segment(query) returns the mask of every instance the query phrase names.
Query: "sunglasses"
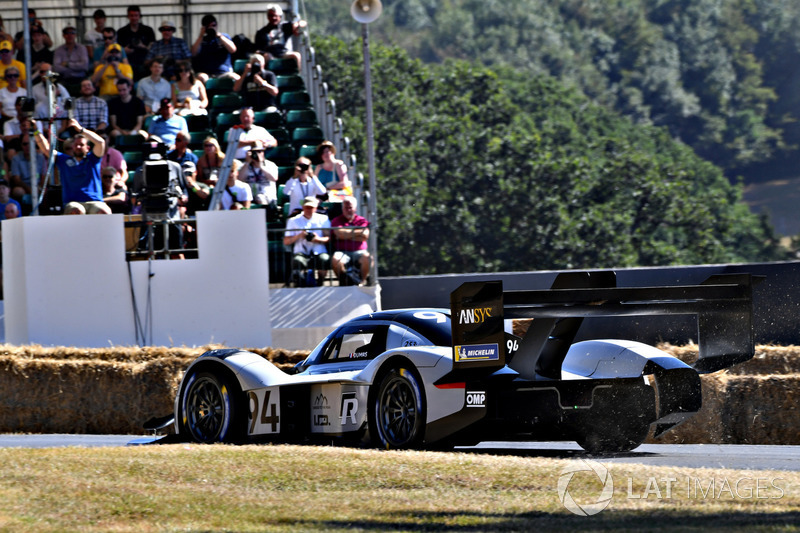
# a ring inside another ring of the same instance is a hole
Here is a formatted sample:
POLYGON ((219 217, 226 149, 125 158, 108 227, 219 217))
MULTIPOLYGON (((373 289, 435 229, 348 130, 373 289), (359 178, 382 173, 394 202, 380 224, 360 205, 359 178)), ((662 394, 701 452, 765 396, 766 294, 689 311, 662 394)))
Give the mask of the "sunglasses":
POLYGON ((110 41, 114 39, 114 37, 112 36, 103 36, 103 40, 106 41, 110 41))
POLYGON ((5 77, 5 79, 15 79, 20 77, 19 74, 6 74, 5 77))
POLYGON ((62 33, 64 34, 62 35, 76 35, 76 32, 74 31, 67 31, 62 33))
POLYGON ((11 50, 7 50, 3 49, 4 50, 0 50, 0 53, 11 53, 11 50))
POLYGON ((213 144, 209 143, 203 145, 205 149, 205 147, 211 147, 215 148, 217 147, 213 144))
POLYGON ((162 32, 174 32, 175 30, 175 28, 162 27, 163 28, 159 28, 159 31, 162 32))
POLYGON ((112 179, 116 176, 110 175, 105 175, 104 174, 103 179, 112 179))
POLYGON ((298 164, 297 167, 298 170, 305 171, 309 169, 309 165, 307 164, 298 164))

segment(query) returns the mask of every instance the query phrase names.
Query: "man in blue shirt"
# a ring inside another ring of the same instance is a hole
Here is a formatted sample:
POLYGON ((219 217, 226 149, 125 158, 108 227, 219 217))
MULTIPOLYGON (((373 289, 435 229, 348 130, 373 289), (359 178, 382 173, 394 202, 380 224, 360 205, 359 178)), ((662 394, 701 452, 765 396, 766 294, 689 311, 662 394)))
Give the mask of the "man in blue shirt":
MULTIPOLYGON (((62 198, 65 214, 111 214, 111 209, 103 200, 103 194, 101 174, 101 161, 105 151, 105 142, 103 138, 92 130, 84 129, 77 120, 70 118, 67 125, 79 133, 74 136, 72 146, 73 156, 56 151, 56 164, 58 168, 62 186, 62 198), (89 141, 94 144, 90 150, 89 141)), ((38 131, 34 131, 34 137, 41 153, 48 154, 50 148, 49 141, 38 131)))
POLYGON ((209 14, 202 17, 200 33, 191 47, 194 68, 200 81, 204 82, 211 78, 229 77, 235 80, 240 76, 235 73, 232 65, 231 56, 238 49, 228 34, 219 32, 217 28, 217 21, 214 15, 209 14))
POLYGON ((176 137, 179 132, 184 132, 188 136, 188 126, 186 121, 183 117, 174 114, 174 109, 170 98, 163 98, 160 103, 159 114, 161 115, 156 117, 151 121, 147 132, 149 136, 158 136, 170 150, 174 149, 176 137))

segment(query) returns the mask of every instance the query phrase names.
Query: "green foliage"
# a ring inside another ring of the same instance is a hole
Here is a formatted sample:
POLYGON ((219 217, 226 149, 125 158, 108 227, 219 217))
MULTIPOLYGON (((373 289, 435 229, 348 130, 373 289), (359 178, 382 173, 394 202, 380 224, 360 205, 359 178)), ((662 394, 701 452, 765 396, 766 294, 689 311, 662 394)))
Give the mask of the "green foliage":
MULTIPOLYGON (((475 62, 449 60, 440 65, 425 64, 399 49, 374 44, 371 48, 378 190, 380 275, 393 275, 636 266, 777 259, 781 257, 770 230, 740 203, 741 187, 731 185, 718 168, 696 156, 689 147, 673 140, 666 129, 634 124, 547 75, 532 76, 501 65, 491 70, 475 62)), ((334 37, 314 41, 324 74, 358 154, 365 154, 362 48, 359 39, 348 45, 334 37)))

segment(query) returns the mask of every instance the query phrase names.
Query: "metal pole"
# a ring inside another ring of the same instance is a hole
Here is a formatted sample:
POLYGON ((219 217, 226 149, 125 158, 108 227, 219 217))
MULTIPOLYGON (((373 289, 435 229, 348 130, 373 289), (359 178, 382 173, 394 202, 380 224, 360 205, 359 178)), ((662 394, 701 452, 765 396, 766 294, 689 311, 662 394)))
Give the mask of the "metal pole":
MULTIPOLYGON (((33 74, 31 70, 31 56, 32 52, 30 34, 30 27, 28 15, 28 0, 23 0, 22 7, 23 30, 24 42, 26 78, 26 88, 27 98, 33 99, 32 88, 32 80, 33 74)), ((38 193, 37 187, 38 181, 36 158, 38 151, 32 134, 29 133, 28 137, 29 147, 29 170, 31 178, 31 202, 34 207, 33 216, 38 213, 37 205, 38 193)), ((35 121, 31 115, 31 131, 37 130, 37 126, 35 121)), ((17 117, 21 122, 24 117, 17 117)), ((54 139, 50 139, 51 144, 54 139)))
POLYGON ((377 191, 374 147, 372 90, 370 60, 368 24, 362 22, 362 33, 364 64, 366 112, 367 148, 369 190, 370 192, 368 202, 370 229, 368 243, 370 253, 372 260, 370 275, 373 285, 378 285, 378 261, 377 238, 378 228, 377 205, 377 191))

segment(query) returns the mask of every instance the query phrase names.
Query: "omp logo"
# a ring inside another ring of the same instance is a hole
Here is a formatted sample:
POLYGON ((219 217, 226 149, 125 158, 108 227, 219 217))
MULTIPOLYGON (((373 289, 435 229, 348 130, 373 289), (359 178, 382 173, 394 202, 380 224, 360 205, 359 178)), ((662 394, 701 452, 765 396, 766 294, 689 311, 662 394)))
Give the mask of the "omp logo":
POLYGON ((485 391, 473 391, 471 392, 467 392, 466 399, 466 403, 467 407, 485 407, 485 391))
POLYGON ((558 491, 559 499, 566 509, 577 515, 584 516, 589 516, 599 513, 608 506, 612 498, 614 489, 612 477, 605 466, 595 461, 581 459, 569 465, 563 469, 558 482, 558 491), (569 490, 569 486, 574 476, 577 472, 592 472, 598 479, 602 485, 602 489, 596 499, 590 498, 588 503, 582 502, 583 498, 579 498, 581 504, 573 497, 569 490))
POLYGON ((357 423, 356 415, 357 415, 359 405, 355 392, 342 393, 342 401, 340 415, 340 422, 343 427, 349 418, 353 424, 357 423))
POLYGON ((459 324, 474 324, 483 323, 488 318, 492 316, 492 307, 483 307, 485 308, 465 309, 461 310, 459 314, 459 324))

